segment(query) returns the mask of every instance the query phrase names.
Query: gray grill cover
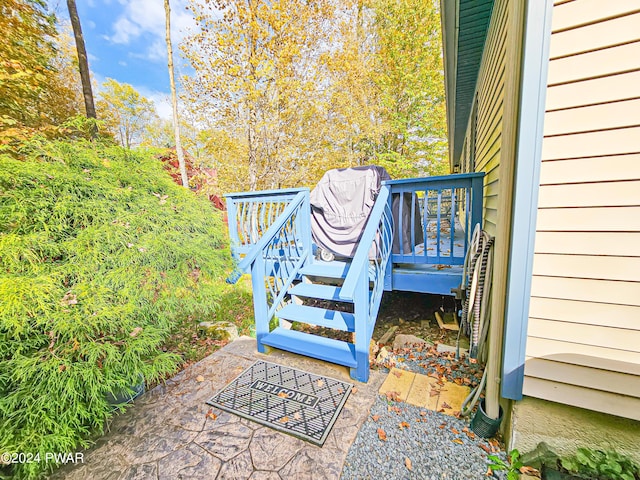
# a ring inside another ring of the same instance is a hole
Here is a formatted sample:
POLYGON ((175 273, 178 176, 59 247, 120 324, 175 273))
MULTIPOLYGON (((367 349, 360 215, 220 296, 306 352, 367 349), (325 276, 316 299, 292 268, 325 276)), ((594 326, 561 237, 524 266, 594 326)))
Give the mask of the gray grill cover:
POLYGON ((353 257, 376 198, 380 190, 382 181, 392 179, 383 167, 375 166, 364 166, 351 168, 330 170, 325 173, 310 195, 310 199, 312 214, 311 222, 313 239, 317 245, 343 257, 353 257))

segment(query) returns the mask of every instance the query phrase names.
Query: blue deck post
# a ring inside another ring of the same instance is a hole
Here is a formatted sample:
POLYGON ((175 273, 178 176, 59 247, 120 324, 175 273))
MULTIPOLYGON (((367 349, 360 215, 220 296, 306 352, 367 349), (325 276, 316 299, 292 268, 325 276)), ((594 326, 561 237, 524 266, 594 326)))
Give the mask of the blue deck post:
POLYGON ((256 326, 257 349, 261 353, 265 353, 265 347, 262 343, 262 339, 269 334, 269 325, 267 295, 265 284, 265 260, 260 252, 252 264, 251 271, 255 322, 256 326))
POLYGON ((369 346, 370 338, 368 334, 369 326, 369 285, 368 262, 360 273, 354 294, 355 337, 355 353, 357 365, 355 369, 352 368, 350 372, 351 377, 361 382, 367 382, 369 377, 369 346))
POLYGON ((240 245, 237 226, 237 209, 236 204, 234 199, 230 197, 227 197, 227 220, 229 228, 230 242, 232 257, 237 261, 239 258, 237 251, 237 247, 240 245))
POLYGON ((481 228, 483 228, 482 222, 483 200, 483 176, 474 176, 471 181, 472 195, 471 225, 471 232, 474 229, 476 224, 480 223, 481 228))
POLYGON ((306 264, 310 263, 313 259, 313 254, 311 246, 312 245, 311 224, 310 194, 308 189, 304 193, 304 199, 300 211, 301 218, 299 223, 300 227, 300 232, 303 248, 308 249, 307 258, 304 263, 306 264))

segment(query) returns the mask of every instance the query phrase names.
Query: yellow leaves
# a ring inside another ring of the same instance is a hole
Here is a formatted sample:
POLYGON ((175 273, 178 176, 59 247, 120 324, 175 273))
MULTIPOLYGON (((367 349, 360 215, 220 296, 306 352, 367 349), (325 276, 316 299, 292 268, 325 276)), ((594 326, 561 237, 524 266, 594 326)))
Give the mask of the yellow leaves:
POLYGON ((378 436, 379 440, 383 441, 387 441, 387 437, 386 433, 382 428, 378 428, 377 431, 378 436))

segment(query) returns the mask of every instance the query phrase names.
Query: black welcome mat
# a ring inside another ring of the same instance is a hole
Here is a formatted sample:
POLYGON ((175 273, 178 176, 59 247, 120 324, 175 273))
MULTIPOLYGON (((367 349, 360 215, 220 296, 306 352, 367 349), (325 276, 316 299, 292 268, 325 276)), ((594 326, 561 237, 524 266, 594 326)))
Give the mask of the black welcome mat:
POLYGON ((207 402, 210 405, 277 430, 293 435, 317 445, 322 446, 350 393, 353 385, 334 379, 263 361, 257 361, 207 402))

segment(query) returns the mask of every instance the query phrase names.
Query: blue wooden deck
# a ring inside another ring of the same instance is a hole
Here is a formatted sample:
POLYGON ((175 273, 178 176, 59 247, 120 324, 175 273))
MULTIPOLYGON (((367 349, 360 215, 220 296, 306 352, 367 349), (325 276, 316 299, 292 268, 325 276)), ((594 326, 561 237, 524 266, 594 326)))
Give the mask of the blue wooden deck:
POLYGON ((234 282, 244 272, 251 271, 252 279, 258 350, 263 352, 267 345, 349 366, 356 380, 367 381, 369 369, 369 344, 377 316, 383 291, 397 290, 448 295, 461 284, 465 256, 474 226, 482 221, 482 173, 388 181, 383 183, 353 257, 344 261, 324 262, 315 259, 311 232, 309 189, 294 189, 264 192, 250 192, 227 195, 230 234, 233 255, 238 261, 237 269, 228 281, 234 282), (289 322, 305 323, 355 333, 351 343, 286 329, 289 322), (303 305, 299 298, 315 298, 353 304, 353 314, 303 305), (280 325, 274 329, 269 325, 275 316, 280 325))

